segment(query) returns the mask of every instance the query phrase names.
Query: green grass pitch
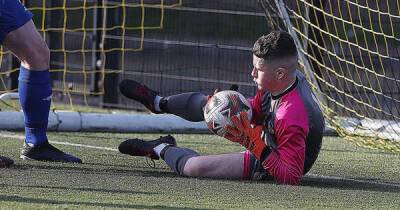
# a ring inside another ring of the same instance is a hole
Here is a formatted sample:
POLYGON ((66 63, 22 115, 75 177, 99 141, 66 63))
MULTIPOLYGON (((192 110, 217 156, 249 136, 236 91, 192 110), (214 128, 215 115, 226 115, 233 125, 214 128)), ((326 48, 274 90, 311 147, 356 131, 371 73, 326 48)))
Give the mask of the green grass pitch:
MULTIPOLYGON (((0 209, 7 209, 124 209, 128 208, 137 209, 233 209, 296 208, 313 209, 330 208, 334 209, 341 208, 395 209, 400 207, 400 155, 396 154, 358 148, 338 137, 325 137, 319 158, 310 173, 303 180, 301 186, 291 186, 279 185, 273 182, 265 182, 201 179, 180 177, 176 175, 161 161, 156 162, 155 168, 150 167, 144 158, 126 156, 110 150, 56 144, 59 148, 82 157, 84 164, 70 164, 28 161, 19 160, 19 152, 22 142, 23 133, 10 133, 0 132, 0 154, 11 157, 16 161, 14 166, 0 170, 0 209)), ((48 134, 51 141, 88 145, 116 149, 119 143, 126 138, 140 137, 149 139, 156 138, 161 134, 74 133, 52 133, 48 134)), ((176 134, 178 145, 192 148, 203 154, 214 154, 241 151, 241 147, 213 135, 190 135, 176 134)))

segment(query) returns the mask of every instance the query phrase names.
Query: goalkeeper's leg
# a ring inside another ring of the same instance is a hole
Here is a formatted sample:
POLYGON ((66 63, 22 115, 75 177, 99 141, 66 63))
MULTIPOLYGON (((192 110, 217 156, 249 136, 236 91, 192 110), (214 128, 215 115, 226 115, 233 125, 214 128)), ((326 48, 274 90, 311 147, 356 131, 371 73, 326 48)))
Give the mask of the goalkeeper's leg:
POLYGON ((190 149, 186 148, 174 147, 170 146, 166 147, 164 152, 161 156, 170 168, 175 171, 178 175, 190 177, 222 178, 223 179, 243 179, 244 163, 244 157, 243 153, 236 153, 215 155, 211 155, 201 156, 196 152, 190 149))
POLYGON ((129 139, 123 142, 119 146, 119 151, 122 153, 134 156, 146 156, 155 159, 162 158, 173 171, 182 176, 193 177, 221 178, 226 179, 263 179, 270 178, 251 152, 233 153, 227 154, 202 156, 192 149, 177 147, 175 139, 171 136, 165 136, 151 141, 147 141, 140 139, 129 139))
POLYGON ((207 96, 201 93, 195 92, 191 92, 187 93, 183 93, 166 97, 160 99, 160 108, 162 111, 176 115, 190 121, 198 122, 199 121, 203 121, 204 119, 203 109, 207 102, 207 96))
POLYGON ((259 161, 249 151, 225 154, 201 156, 189 149, 169 146, 161 156, 168 165, 178 174, 182 176, 226 179, 247 180, 272 180, 272 178, 262 167, 259 161))
POLYGON ((195 122, 204 120, 203 113, 203 108, 207 101, 207 96, 201 93, 197 92, 191 92, 174 95, 166 97, 161 97, 157 92, 138 82, 131 80, 123 80, 119 86, 121 93, 125 96, 129 98, 137 101, 141 103, 146 107, 153 113, 168 113, 176 115, 190 121, 194 121, 195 122))

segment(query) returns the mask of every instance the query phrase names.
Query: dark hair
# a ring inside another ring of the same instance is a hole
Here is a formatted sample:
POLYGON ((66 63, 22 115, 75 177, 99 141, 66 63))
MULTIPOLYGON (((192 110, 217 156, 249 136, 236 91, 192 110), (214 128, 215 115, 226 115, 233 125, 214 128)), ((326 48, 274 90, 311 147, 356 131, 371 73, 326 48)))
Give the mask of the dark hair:
POLYGON ((262 58, 268 62, 274 60, 278 58, 282 58, 290 56, 297 56, 297 51, 296 46, 293 39, 290 34, 284 31, 273 31, 267 35, 261 36, 255 43, 252 50, 253 54, 258 57, 262 58))

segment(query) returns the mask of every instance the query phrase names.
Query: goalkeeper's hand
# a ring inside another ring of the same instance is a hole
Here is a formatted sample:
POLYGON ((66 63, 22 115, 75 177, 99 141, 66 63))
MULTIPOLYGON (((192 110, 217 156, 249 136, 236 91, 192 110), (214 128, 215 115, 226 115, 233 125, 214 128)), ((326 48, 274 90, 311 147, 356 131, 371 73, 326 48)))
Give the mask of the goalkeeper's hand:
POLYGON ((234 127, 227 124, 227 132, 224 137, 233 142, 237 142, 246 148, 255 155, 257 159, 263 161, 265 158, 267 147, 266 143, 263 139, 263 134, 264 126, 259 125, 253 128, 248 118, 247 112, 240 112, 240 118, 235 115, 231 117, 232 123, 233 121, 234 127))

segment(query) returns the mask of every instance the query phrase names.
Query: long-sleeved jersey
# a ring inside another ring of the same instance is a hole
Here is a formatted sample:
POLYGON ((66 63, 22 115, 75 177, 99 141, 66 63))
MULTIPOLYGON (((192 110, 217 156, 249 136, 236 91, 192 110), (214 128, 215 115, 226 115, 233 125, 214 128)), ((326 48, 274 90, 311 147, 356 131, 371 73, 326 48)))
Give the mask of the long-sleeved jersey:
POLYGON ((252 107, 253 114, 252 123, 257 124, 265 124, 266 115, 270 112, 274 113, 273 124, 274 135, 277 147, 268 156, 262 163, 263 168, 280 183, 299 185, 302 175, 308 172, 318 156, 321 146, 323 131, 325 126, 322 112, 314 95, 310 87, 303 74, 298 72, 296 80, 294 84, 280 95, 272 97, 271 105, 265 103, 270 101, 265 99, 266 93, 262 91, 258 91, 253 99, 249 100, 252 107), (265 110, 269 108, 270 106, 270 110, 265 110))

